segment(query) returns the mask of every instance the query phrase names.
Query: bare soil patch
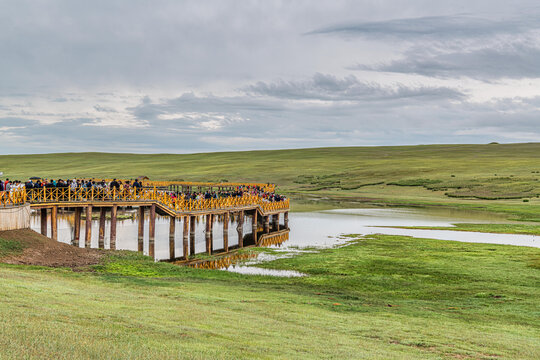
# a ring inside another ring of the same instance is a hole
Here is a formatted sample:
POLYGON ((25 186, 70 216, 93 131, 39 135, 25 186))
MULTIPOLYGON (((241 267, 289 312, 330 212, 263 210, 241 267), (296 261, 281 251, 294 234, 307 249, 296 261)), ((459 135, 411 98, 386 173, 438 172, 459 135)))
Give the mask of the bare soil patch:
POLYGON ((80 248, 53 240, 29 229, 23 230, 0 231, 0 239, 15 241, 19 242, 23 247, 22 253, 15 254, 0 258, 0 262, 11 264, 17 264, 34 265, 56 267, 67 267, 74 268, 97 264, 106 253, 106 250, 80 248))

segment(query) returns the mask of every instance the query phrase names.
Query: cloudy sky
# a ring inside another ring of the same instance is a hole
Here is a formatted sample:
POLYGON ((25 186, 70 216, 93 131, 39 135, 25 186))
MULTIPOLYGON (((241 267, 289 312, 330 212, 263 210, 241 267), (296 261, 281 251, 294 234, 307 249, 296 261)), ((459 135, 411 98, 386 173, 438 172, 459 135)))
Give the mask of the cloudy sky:
POLYGON ((523 142, 540 141, 540 8, 537 1, 432 1, 323 1, 231 1, 49 0, 0 0, 0 154, 95 151, 152 153, 159 152, 186 153, 193 152, 333 146, 450 143, 523 142))

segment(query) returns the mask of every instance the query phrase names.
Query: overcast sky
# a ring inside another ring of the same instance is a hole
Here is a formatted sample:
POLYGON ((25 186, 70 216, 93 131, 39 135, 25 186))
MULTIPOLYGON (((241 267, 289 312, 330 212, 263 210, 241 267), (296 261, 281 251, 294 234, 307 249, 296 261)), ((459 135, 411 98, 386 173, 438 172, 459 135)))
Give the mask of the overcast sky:
POLYGON ((230 1, 46 0, 0 0, 0 154, 96 151, 153 153, 158 152, 187 153, 192 152, 360 145, 389 145, 443 143, 540 142, 540 8, 537 1, 432 1, 322 1, 230 1))

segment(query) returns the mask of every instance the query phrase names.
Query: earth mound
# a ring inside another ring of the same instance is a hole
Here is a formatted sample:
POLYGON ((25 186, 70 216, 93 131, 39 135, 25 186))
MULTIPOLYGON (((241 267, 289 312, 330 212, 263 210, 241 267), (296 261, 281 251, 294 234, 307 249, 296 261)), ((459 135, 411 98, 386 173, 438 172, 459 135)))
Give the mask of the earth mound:
POLYGON ((67 244, 55 241, 29 229, 22 230, 0 231, 0 242, 10 243, 15 245, 16 251, 9 252, 3 256, 0 252, 0 262, 11 264, 17 264, 34 265, 54 267, 66 267, 75 268, 99 263, 100 259, 106 254, 106 250, 80 248, 67 244))

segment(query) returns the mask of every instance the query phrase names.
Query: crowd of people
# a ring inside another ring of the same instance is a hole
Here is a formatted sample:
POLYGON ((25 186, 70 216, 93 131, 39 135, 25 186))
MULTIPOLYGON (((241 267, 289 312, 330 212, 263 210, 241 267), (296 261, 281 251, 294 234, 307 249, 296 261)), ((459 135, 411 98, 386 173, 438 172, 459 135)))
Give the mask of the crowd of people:
POLYGON ((70 179, 66 180, 60 179, 56 180, 52 179, 44 179, 28 180, 24 183, 18 180, 10 181, 9 178, 4 181, 0 181, 0 191, 10 191, 10 192, 21 189, 29 190, 47 188, 69 188, 73 190, 84 188, 87 189, 115 189, 119 191, 128 190, 131 188, 138 189, 142 189, 143 185, 142 181, 134 180, 127 180, 123 181, 115 179, 109 182, 102 180, 101 181, 92 179, 70 179))
MULTIPOLYGON (((7 179, 4 181, 0 181, 0 191, 4 191, 13 192, 17 190, 25 189, 29 191, 53 188, 68 189, 74 191, 78 189, 94 190, 110 190, 115 189, 119 192, 126 192, 133 188, 137 193, 145 187, 142 181, 136 180, 121 180, 113 179, 112 181, 89 179, 56 179, 42 179, 28 180, 24 183, 18 180, 11 181, 7 179)), ((257 196, 265 201, 272 202, 277 202, 285 200, 285 197, 274 192, 265 191, 261 186, 255 185, 245 185, 218 192, 209 190, 205 191, 193 192, 192 191, 178 192, 166 191, 172 197, 187 200, 203 200, 233 197, 242 197, 245 195, 257 196)))
POLYGON ((169 194, 174 198, 180 198, 188 200, 216 199, 220 198, 237 197, 242 197, 245 195, 257 196, 265 201, 276 202, 285 200, 285 197, 274 192, 269 192, 258 186, 245 185, 236 187, 232 190, 219 191, 219 192, 209 190, 205 192, 170 192, 169 194))

